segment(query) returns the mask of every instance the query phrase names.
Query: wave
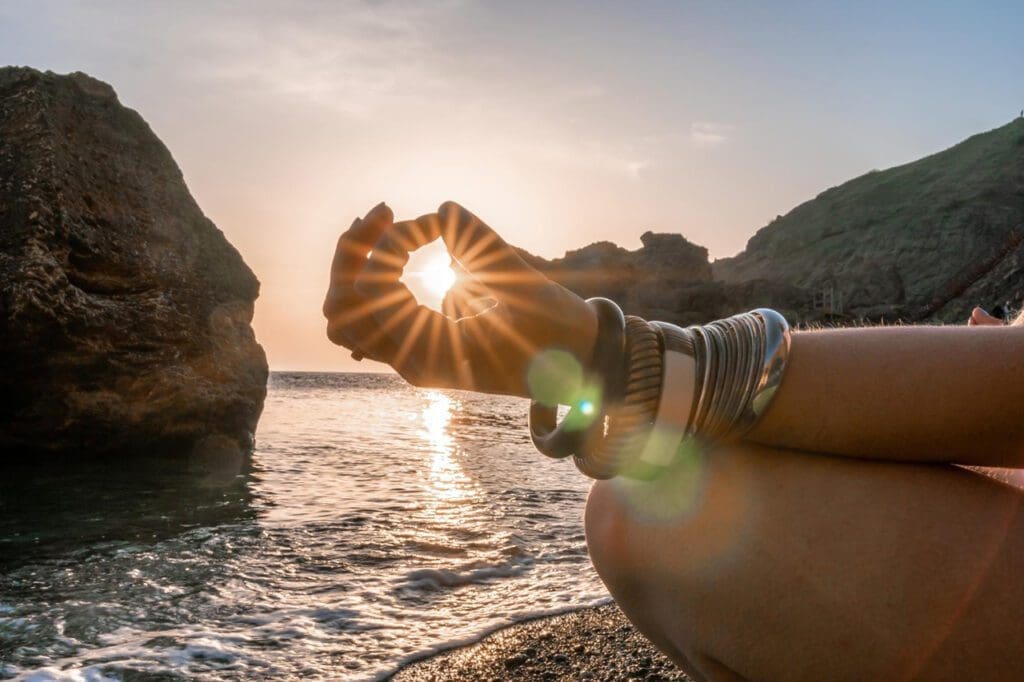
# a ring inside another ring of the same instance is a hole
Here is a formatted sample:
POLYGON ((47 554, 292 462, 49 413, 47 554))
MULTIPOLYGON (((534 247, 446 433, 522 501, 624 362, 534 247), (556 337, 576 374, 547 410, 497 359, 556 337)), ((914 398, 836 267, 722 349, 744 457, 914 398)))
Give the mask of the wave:
POLYGON ((399 586, 399 590, 423 590, 434 591, 474 584, 482 584, 491 582, 495 579, 514 577, 522 574, 531 568, 532 562, 528 561, 516 561, 512 563, 495 565, 485 565, 463 571, 448 569, 437 569, 431 568, 417 569, 406 573, 401 580, 399 586))

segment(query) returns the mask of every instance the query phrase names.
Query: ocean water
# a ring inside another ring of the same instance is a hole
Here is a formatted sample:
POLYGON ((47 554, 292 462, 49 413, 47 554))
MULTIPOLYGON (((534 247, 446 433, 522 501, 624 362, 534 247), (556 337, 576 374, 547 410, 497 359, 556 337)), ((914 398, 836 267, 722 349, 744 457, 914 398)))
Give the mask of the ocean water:
POLYGON ((534 616, 590 605, 609 599, 587 558, 582 519, 588 483, 569 463, 548 460, 533 450, 525 428, 526 403, 511 399, 411 388, 392 375, 273 373, 252 462, 91 461, 85 457, 21 467, 0 481, 0 678, 99 680, 108 679, 229 679, 282 678, 365 680, 384 678, 404 662, 476 638, 497 627, 534 616))

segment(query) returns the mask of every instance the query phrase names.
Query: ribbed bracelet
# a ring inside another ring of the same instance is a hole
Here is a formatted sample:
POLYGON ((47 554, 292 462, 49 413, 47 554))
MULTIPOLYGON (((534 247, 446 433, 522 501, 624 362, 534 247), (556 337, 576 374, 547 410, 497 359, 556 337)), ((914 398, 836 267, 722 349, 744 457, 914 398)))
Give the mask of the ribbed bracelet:
POLYGON ((657 329, 639 317, 627 316, 626 321, 626 352, 628 368, 622 403, 607 409, 607 433, 600 432, 585 442, 582 450, 574 455, 574 462, 580 471, 591 478, 602 479, 612 478, 628 468, 642 450, 645 439, 649 436, 651 425, 656 414, 661 393, 663 368, 661 335, 657 329))

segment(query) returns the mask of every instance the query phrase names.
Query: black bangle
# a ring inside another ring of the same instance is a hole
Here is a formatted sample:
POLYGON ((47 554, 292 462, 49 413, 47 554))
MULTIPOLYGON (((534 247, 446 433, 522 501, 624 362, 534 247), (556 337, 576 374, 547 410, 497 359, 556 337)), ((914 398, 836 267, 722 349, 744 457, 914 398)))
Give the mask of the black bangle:
POLYGON ((561 423, 557 423, 557 406, 550 406, 532 400, 529 415, 529 423, 531 438, 535 446, 541 453, 554 458, 563 458, 580 452, 585 442, 594 437, 599 429, 603 432, 604 418, 609 406, 620 403, 625 387, 625 317, 617 304, 606 298, 597 297, 586 300, 598 315, 598 330, 588 375, 599 374, 601 390, 597 400, 588 400, 586 405, 571 405, 569 413, 561 423))
POLYGON ((602 412, 607 412, 607 406, 620 404, 625 394, 627 357, 626 352, 626 318, 620 307, 612 300, 600 297, 594 297, 586 301, 597 311, 599 322, 597 340, 590 370, 601 375, 602 383, 602 402, 605 408, 602 412))

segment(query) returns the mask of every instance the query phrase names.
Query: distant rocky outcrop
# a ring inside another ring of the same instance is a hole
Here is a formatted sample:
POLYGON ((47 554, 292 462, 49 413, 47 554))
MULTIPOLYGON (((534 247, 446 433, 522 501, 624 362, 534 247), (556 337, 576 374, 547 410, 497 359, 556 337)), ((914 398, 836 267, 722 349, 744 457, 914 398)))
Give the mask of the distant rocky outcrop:
POLYGON ((777 307, 793 322, 851 323, 900 320, 963 322, 974 305, 995 306, 1007 301, 1018 308, 1024 299, 1024 119, 1017 119, 1002 127, 973 137, 945 151, 894 169, 875 171, 828 190, 757 231, 742 254, 708 264, 707 251, 677 234, 643 234, 643 248, 632 252, 607 242, 596 243, 551 261, 525 254, 527 261, 583 296, 605 295, 623 303, 627 312, 682 324, 697 323, 760 306, 777 307))
POLYGON ((691 243, 679 234, 659 234, 647 232, 641 236, 642 248, 632 252, 609 242, 600 242, 566 253, 564 257, 549 261, 524 253, 525 259, 554 279, 585 297, 603 295, 625 303, 649 307, 676 303, 672 293, 683 284, 710 281, 712 276, 707 249, 691 243))
POLYGON ((268 364, 250 325, 259 283, 240 256, 193 200, 170 153, 136 112, 121 106, 111 86, 80 73, 64 76, 23 68, 0 68, 0 443, 6 458, 39 451, 74 453, 218 450, 250 447, 265 395, 268 364))
POLYGON ((802 289, 773 280, 759 280, 736 283, 727 283, 714 280, 706 248, 693 244, 679 234, 646 232, 641 237, 642 248, 630 251, 609 242, 600 242, 567 253, 561 258, 547 260, 520 250, 520 254, 525 260, 551 278, 583 297, 604 296, 617 301, 627 313, 683 325, 695 324, 730 315, 753 305, 771 306, 795 316, 806 295, 802 289))

